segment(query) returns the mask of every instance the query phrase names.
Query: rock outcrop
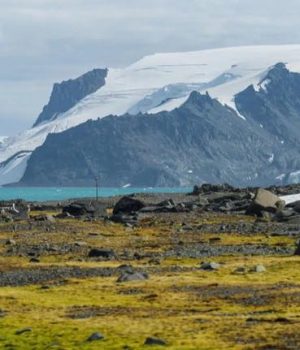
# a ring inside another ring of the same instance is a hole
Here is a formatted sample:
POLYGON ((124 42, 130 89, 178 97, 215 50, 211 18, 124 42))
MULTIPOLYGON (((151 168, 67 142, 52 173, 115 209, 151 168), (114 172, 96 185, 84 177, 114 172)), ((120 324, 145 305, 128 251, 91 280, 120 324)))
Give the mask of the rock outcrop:
POLYGON ((42 113, 38 117, 37 121, 35 122, 34 127, 46 121, 52 120, 56 119, 59 114, 67 111, 77 104, 81 100, 87 96, 93 93, 105 85, 105 79, 107 75, 108 71, 107 69, 95 69, 75 79, 68 80, 61 83, 56 83, 53 88, 49 102, 43 109, 42 113))

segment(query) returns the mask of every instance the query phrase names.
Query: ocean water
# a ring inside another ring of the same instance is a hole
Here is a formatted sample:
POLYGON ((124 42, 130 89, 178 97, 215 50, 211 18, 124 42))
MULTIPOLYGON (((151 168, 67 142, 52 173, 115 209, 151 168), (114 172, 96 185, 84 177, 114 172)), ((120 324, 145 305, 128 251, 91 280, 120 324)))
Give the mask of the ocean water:
MULTIPOLYGON (((86 188, 58 187, 53 188, 45 187, 30 187, 18 188, 0 187, 0 200, 4 200, 21 199, 29 201, 56 201, 70 199, 92 197, 96 197, 96 189, 90 187, 86 188)), ((133 193, 186 193, 191 192, 192 188, 185 187, 171 188, 133 188, 130 187, 126 188, 99 188, 99 197, 105 197, 130 194, 133 193)))

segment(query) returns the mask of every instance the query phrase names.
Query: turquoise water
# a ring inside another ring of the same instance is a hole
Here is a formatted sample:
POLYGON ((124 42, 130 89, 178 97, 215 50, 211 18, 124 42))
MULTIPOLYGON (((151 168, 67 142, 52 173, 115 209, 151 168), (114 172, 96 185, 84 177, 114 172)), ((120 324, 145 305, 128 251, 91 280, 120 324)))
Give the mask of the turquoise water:
MULTIPOLYGON (((72 198, 78 198, 95 197, 96 193, 95 188, 48 188, 0 188, 0 200, 23 199, 29 201, 56 201, 68 199, 72 198)), ((135 193, 184 193, 191 192, 192 188, 185 188, 182 187, 178 188, 99 188, 99 197, 105 197, 135 193)))

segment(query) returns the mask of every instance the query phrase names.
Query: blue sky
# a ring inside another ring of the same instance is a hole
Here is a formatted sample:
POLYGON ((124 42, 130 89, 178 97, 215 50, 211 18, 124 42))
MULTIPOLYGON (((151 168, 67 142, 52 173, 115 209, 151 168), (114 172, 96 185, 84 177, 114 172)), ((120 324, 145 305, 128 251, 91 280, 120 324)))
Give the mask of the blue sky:
POLYGON ((95 67, 123 66, 136 60, 145 55, 158 52, 196 50, 206 48, 256 44, 277 44, 300 43, 299 0, 185 0, 0 0, 0 135, 12 135, 30 126, 48 100, 54 82, 77 76, 95 67))

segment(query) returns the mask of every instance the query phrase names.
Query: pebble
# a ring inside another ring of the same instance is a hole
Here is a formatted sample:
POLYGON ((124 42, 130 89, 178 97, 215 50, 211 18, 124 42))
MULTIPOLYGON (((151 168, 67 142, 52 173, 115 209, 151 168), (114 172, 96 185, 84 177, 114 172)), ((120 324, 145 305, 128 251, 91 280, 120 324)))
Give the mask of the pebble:
POLYGON ((221 265, 217 263, 213 262, 210 262, 206 263, 202 263, 200 267, 202 270, 206 270, 211 271, 220 269, 221 265))
POLYGON ((147 273, 141 272, 134 272, 130 273, 126 271, 124 272, 123 272, 117 280, 117 283, 128 282, 134 281, 138 281, 147 280, 149 277, 147 273))
POLYGON ((259 273, 263 273, 267 271, 264 265, 260 264, 258 265, 257 265, 251 269, 251 272, 259 273))
POLYGON ((165 341, 161 339, 152 337, 148 337, 145 341, 144 345, 154 345, 154 346, 156 345, 163 346, 167 345, 166 341, 165 341))

